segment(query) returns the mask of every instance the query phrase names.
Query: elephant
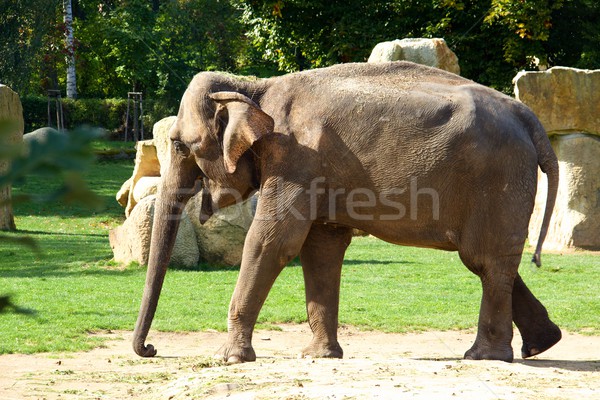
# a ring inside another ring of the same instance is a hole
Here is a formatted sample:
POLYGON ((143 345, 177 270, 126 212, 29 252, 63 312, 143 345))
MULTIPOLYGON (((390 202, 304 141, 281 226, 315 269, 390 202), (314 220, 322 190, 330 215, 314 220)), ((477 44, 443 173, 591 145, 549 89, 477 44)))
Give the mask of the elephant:
POLYGON ((539 300, 530 292, 518 272, 536 194, 538 165, 548 178, 545 213, 534 257, 537 266, 556 197, 559 165, 543 127, 530 109, 510 97, 465 78, 437 69, 403 61, 384 63, 351 63, 260 79, 215 72, 200 72, 193 78, 182 97, 177 118, 170 131, 170 159, 158 191, 146 280, 132 345, 139 356, 154 357, 157 349, 145 342, 154 316, 182 211, 190 196, 203 192, 201 220, 205 221, 216 211, 259 193, 256 213, 246 237, 238 279, 228 309, 228 339, 217 355, 229 364, 256 360, 251 337, 261 308, 277 276, 289 261, 299 256, 305 282, 306 310, 313 338, 302 352, 303 356, 342 358, 343 352, 337 338, 341 270, 346 249, 351 242, 353 229, 359 229, 389 243, 458 252, 462 263, 481 279, 482 295, 476 338, 464 358, 513 361, 513 321, 523 337, 522 357, 531 357, 548 349, 560 340, 561 332, 539 300))

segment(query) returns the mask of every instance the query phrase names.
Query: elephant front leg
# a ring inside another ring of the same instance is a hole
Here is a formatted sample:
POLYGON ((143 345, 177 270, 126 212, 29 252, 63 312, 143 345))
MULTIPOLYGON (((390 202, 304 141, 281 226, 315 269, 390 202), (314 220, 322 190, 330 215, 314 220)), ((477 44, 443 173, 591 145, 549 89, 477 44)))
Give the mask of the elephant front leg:
POLYGON ((260 311, 275 280, 287 263, 297 255, 310 228, 310 223, 303 221, 267 221, 255 219, 247 235, 245 242, 241 267, 236 286, 230 304, 228 318, 228 338, 226 343, 215 356, 229 363, 236 363, 256 360, 256 355, 252 346, 252 334, 260 311))
POLYGON ((343 257, 352 237, 352 229, 344 227, 337 227, 330 225, 316 224, 312 227, 300 253, 305 282, 308 321, 313 334, 312 342, 302 352, 302 356, 342 358, 343 351, 337 340, 340 280, 343 257))

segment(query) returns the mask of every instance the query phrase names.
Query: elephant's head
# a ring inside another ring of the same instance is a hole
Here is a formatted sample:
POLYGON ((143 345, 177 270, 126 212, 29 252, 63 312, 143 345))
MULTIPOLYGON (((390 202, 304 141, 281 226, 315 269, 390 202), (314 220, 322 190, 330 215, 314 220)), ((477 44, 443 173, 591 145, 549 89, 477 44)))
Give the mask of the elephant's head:
POLYGON ((170 132, 170 161, 162 178, 156 203, 146 281, 140 310, 135 328, 133 346, 136 353, 144 358, 153 356, 157 353, 152 345, 144 345, 153 318, 176 236, 182 211, 190 197, 200 190, 204 190, 201 221, 206 221, 216 209, 231 205, 248 197, 258 188, 256 157, 251 148, 256 141, 273 130, 274 122, 247 93, 256 93, 256 88, 250 88, 257 82, 241 82, 231 77, 214 73, 201 73, 195 77, 183 96, 177 118, 170 132))

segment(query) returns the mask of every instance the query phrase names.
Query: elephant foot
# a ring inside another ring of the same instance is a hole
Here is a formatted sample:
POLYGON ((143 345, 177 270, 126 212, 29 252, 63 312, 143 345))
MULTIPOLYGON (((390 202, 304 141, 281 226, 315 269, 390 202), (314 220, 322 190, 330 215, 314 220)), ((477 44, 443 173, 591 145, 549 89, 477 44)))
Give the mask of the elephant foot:
POLYGON ((523 343, 521 351, 522 358, 525 359, 539 354, 547 350, 561 340, 562 336, 561 329, 553 323, 550 327, 542 333, 531 339, 523 337, 523 343))
POLYGON ((495 360, 504 361, 509 363, 513 362, 514 357, 512 348, 511 347, 500 349, 494 349, 488 346, 482 346, 475 343, 472 348, 467 351, 464 356, 464 359, 471 360, 495 360))
POLYGON ((327 343, 315 341, 313 341, 310 345, 303 349, 300 355, 301 357, 316 358, 343 358, 343 351, 341 347, 337 341, 333 342, 327 342, 327 343))
POLYGON ((216 359, 221 360, 229 364, 234 364, 246 362, 251 362, 256 360, 256 355, 254 350, 251 346, 249 347, 240 347, 236 345, 232 344, 226 344, 221 347, 214 357, 216 359))

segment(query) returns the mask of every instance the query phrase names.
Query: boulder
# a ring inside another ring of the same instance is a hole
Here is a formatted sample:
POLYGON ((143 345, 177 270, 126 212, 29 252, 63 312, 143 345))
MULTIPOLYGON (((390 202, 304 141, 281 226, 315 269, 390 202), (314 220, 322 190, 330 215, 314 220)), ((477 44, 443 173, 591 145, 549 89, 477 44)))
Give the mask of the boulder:
POLYGON ((190 219, 196 233, 201 260, 207 262, 219 265, 240 265, 245 238, 253 219, 257 201, 257 196, 253 197, 240 204, 218 210, 203 226, 200 222, 200 213, 202 201, 202 192, 190 199, 185 210, 190 219))
POLYGON ((159 179, 152 180, 142 179, 148 177, 153 177, 157 178, 164 175, 166 166, 169 162, 170 142, 168 134, 171 127, 175 121, 177 117, 171 116, 158 121, 153 127, 153 140, 137 141, 134 170, 131 178, 126 181, 116 195, 117 202, 125 208, 125 215, 128 216, 139 201, 145 196, 156 193, 157 183, 159 179), (136 189, 138 185, 144 186, 136 189))
MULTIPOLYGON (((564 135, 556 135, 551 137, 552 146, 558 157, 560 170, 558 194, 547 237, 544 244, 545 249, 558 251, 573 248, 579 248, 593 250, 600 250, 600 137, 579 133, 571 133, 564 135)), ((543 217, 547 188, 547 181, 544 175, 540 173, 538 179, 538 192, 536 196, 536 201, 529 228, 529 237, 532 244, 536 243, 543 217)))
MULTIPOLYGON (((514 79, 516 98, 530 107, 539 118, 550 136, 551 143, 559 161, 560 172, 557 199, 544 248, 552 250, 565 250, 571 248, 600 250, 600 92, 600 70, 591 71, 560 67, 554 67, 544 72, 521 72, 514 79)), ((529 239, 532 244, 536 243, 543 215, 547 190, 547 180, 540 172, 536 202, 529 228, 529 239)))
POLYGON ((137 204, 138 203, 141 202, 144 198, 152 195, 156 195, 157 193, 161 178, 160 176, 142 176, 135 185, 133 189, 133 198, 137 204))
POLYGON ((444 39, 438 38, 426 39, 428 38, 408 38, 404 39, 378 43, 373 49, 367 62, 385 62, 401 60, 411 61, 420 64, 442 69, 456 74, 460 74, 460 69, 457 56, 447 45, 444 39))
MULTIPOLYGON (((126 181, 116 195, 116 199, 125 209, 125 213, 128 218, 122 226, 110 232, 110 240, 116 260, 120 262, 136 261, 142 264, 147 263, 149 251, 153 207, 162 172, 169 161, 169 141, 168 133, 177 117, 169 117, 155 123, 152 140, 138 142, 134 170, 131 178, 126 181)), ((200 222, 200 212, 202 200, 201 192, 188 201, 179 230, 176 245, 183 249, 196 249, 197 254, 190 250, 174 251, 172 262, 181 265, 189 265, 193 260, 197 264, 199 258, 203 261, 215 264, 232 266, 240 264, 245 237, 253 218, 257 199, 253 198, 241 204, 217 211, 203 226, 200 222), (188 244, 192 240, 194 245, 188 244)))
MULTIPOLYGON (((151 236, 156 196, 148 196, 140 201, 123 224, 109 232, 109 239, 115 261, 124 263, 137 262, 143 265, 147 264, 150 250, 151 236)), ((184 213, 181 220, 170 263, 172 265, 188 267, 193 267, 197 265, 199 260, 199 252, 194 228, 188 217, 184 213)))
MULTIPOLYGON (((200 211, 202 200, 202 194, 200 193, 190 199, 186 207, 185 211, 193 225, 196 233, 200 255, 200 260, 214 264, 231 266, 240 265, 245 237, 253 218, 256 203, 256 199, 252 199, 240 204, 217 211, 203 226, 200 222, 200 211)), ((176 119, 175 115, 158 121, 153 128, 153 138, 161 168, 161 174, 164 173, 164 167, 168 164, 170 155, 170 147, 169 132, 176 119)))
POLYGON ((170 143, 169 132, 177 117, 171 116, 162 119, 153 125, 153 142, 156 148, 157 155, 160 165, 160 174, 164 176, 165 169, 169 162, 170 152, 170 143))
POLYGON ((115 196, 117 201, 122 207, 127 208, 128 201, 129 197, 129 193, 131 189, 133 180, 131 177, 126 181, 124 182, 119 190, 115 196))
POLYGON ((36 143, 42 146, 46 146, 50 142, 56 144, 60 144, 65 145, 69 142, 69 137, 67 133, 50 127, 43 127, 28 133, 24 134, 23 138, 24 146, 24 154, 28 155, 30 151, 30 147, 32 143, 36 143))
POLYGON ((57 129, 49 127, 44 127, 25 134, 24 133, 23 140, 27 147, 27 145, 32 142, 36 142, 42 144, 44 144, 50 141, 59 139, 60 140, 67 140, 68 137, 66 133, 57 130, 57 129))
POLYGON ((542 72, 521 71, 513 80, 515 97, 528 106, 534 111, 550 135, 568 132, 584 132, 595 135, 600 135, 600 70, 586 70, 563 67, 554 67, 542 72))
MULTIPOLYGON (((134 196, 135 188, 139 180, 144 177, 160 177, 160 165, 157 155, 157 151, 152 140, 147 140, 145 141, 138 141, 136 145, 136 155, 134 169, 131 177, 129 181, 130 185, 127 197, 127 203, 125 211, 125 215, 128 217, 138 202, 134 196)), ((117 195, 122 196, 123 187, 117 195)))
MULTIPOLYGON (((5 129, 11 129, 4 135, 0 136, 0 146, 5 149, 8 146, 21 144, 23 140, 24 123, 23 118, 23 109, 18 94, 5 85, 0 84, 0 131, 4 132, 5 129)), ((11 197, 11 186, 0 188, 0 230, 14 230, 16 229, 12 207, 10 203, 11 197)), ((9 169, 9 163, 0 159, 0 175, 9 169)))

